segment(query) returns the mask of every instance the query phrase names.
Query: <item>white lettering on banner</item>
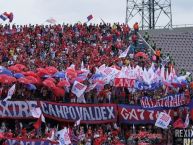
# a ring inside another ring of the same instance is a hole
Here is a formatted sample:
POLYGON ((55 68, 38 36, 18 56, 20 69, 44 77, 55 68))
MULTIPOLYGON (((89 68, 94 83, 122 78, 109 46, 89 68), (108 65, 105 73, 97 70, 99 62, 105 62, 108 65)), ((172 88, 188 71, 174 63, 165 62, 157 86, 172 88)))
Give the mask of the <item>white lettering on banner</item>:
POLYGON ((101 111, 103 119, 106 120, 107 119, 105 115, 106 111, 105 112, 105 107, 101 107, 101 111))
POLYGON ((55 106, 57 114, 57 116, 59 116, 63 118, 64 118, 63 109, 63 107, 61 106, 55 106), (60 109, 59 110, 59 108, 60 108, 60 109))
POLYGON ((48 108, 46 104, 47 103, 45 103, 41 101, 40 104, 40 105, 44 107, 41 107, 42 111, 46 114, 48 114, 48 108))
MULTIPOLYGON (((152 110, 138 109, 130 108, 128 109, 123 107, 122 109, 121 107, 120 114, 120 118, 124 118, 122 119, 129 122, 131 121, 133 122, 137 121, 135 122, 140 121, 156 121, 157 118, 160 112, 160 110, 152 110)), ((170 115, 172 114, 171 110, 161 110, 161 111, 170 115)))
POLYGON ((83 117, 82 112, 82 108, 76 107, 75 106, 76 112, 77 112, 80 119, 82 120, 82 115, 83 117))
POLYGON ((132 109, 130 113, 130 118, 129 119, 135 118, 133 119, 138 120, 139 120, 136 113, 135 109, 132 109))
POLYGON ((98 107, 94 107, 95 117, 96 115, 96 120, 102 120, 101 111, 100 113, 100 108, 98 107))
MULTIPOLYGON (((67 114, 69 113, 68 108, 67 106, 63 106, 64 110, 63 108, 64 112, 65 119, 66 118, 68 118, 68 115, 67 114)), ((47 114, 49 114, 48 112, 47 114)))
POLYGON ((0 117, 32 117, 31 111, 29 111, 33 108, 37 107, 37 102, 35 101, 8 101, 4 102, 6 101, 1 101, 0 104, 0 117))
POLYGON ((56 117, 57 117, 57 116, 54 109, 53 110, 53 106, 50 104, 48 105, 49 111, 51 114, 52 115, 56 117))
POLYGON ((179 106, 188 104, 190 102, 187 102, 185 97, 184 94, 184 93, 180 94, 179 94, 167 96, 163 98, 156 100, 149 97, 142 97, 141 101, 140 99, 141 105, 142 106, 145 108, 163 107, 179 107, 179 106))
POLYGON ((69 111, 71 118, 75 120, 76 119, 76 115, 74 109, 74 107, 69 107, 69 111))
POLYGON ((123 108, 122 107, 121 114, 125 121, 126 120, 127 120, 129 116, 129 113, 127 109, 123 108))
POLYGON ((107 109, 109 113, 109 117, 107 118, 111 119, 116 117, 115 116, 113 113, 113 109, 115 108, 111 107, 107 107, 107 109))
POLYGON ((150 114, 149 116, 150 120, 154 120, 153 114, 154 116, 154 110, 149 110, 150 114))
POLYGON ((89 107, 89 111, 91 118, 91 120, 94 120, 92 121, 96 120, 93 116, 92 110, 91 109, 93 108, 89 107))
POLYGON ((142 109, 137 109, 138 112, 140 112, 140 117, 143 121, 144 119, 144 110, 142 109))
POLYGON ((12 116, 8 107, 8 103, 6 103, 6 104, 2 106, 2 102, 1 105, 2 111, 0 115, 4 117, 5 116, 12 116))
POLYGON ((65 106, 53 104, 46 103, 46 106, 45 103, 40 103, 41 105, 42 110, 44 114, 51 116, 53 116, 59 119, 72 120, 76 120, 81 118, 82 121, 101 121, 112 120, 116 119, 116 116, 115 111, 113 106, 94 106, 92 107, 88 105, 88 107, 86 106, 65 106), (45 112, 43 111, 46 110, 45 112))
POLYGON ((83 108, 84 118, 84 120, 91 120, 89 114, 87 110, 87 108, 83 108))
POLYGON ((28 107, 25 102, 21 102, 19 106, 19 111, 20 109, 18 116, 23 117, 23 111, 25 115, 26 114, 27 114, 28 107))

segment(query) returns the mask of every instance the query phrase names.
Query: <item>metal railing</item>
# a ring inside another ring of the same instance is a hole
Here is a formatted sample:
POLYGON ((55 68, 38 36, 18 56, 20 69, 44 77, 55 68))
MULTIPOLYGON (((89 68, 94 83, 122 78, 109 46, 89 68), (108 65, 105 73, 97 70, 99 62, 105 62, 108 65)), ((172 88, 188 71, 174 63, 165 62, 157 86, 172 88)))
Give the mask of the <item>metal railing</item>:
MULTIPOLYGON (((173 25, 172 24, 172 29, 176 28, 184 28, 193 27, 193 24, 181 24, 177 25, 173 25)), ((155 26, 155 29, 168 29, 166 28, 171 29, 171 28, 170 28, 162 26, 155 26)), ((149 28, 148 27, 144 27, 143 31, 144 30, 148 30, 149 28)), ((140 27, 140 30, 142 30, 142 27, 140 27)))
MULTIPOLYGON (((156 53, 154 49, 152 47, 143 37, 144 36, 140 36, 142 35, 138 32, 137 33, 138 35, 149 48, 150 50, 151 48, 151 51, 155 54, 156 53)), ((163 61, 163 60, 160 56, 160 60, 163 61)))

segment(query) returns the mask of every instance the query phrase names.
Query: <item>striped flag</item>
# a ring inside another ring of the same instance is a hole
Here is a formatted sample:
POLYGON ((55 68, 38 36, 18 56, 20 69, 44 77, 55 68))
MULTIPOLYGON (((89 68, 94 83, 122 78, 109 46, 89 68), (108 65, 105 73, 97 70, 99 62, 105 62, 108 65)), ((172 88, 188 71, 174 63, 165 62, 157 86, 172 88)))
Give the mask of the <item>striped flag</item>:
POLYGON ((4 22, 7 18, 7 16, 3 14, 1 14, 0 16, 0 20, 1 18, 4 22))
POLYGON ((10 23, 11 22, 13 21, 13 13, 12 12, 10 13, 4 12, 4 13, 0 15, 0 19, 3 19, 1 20, 6 21, 8 18, 10 23))

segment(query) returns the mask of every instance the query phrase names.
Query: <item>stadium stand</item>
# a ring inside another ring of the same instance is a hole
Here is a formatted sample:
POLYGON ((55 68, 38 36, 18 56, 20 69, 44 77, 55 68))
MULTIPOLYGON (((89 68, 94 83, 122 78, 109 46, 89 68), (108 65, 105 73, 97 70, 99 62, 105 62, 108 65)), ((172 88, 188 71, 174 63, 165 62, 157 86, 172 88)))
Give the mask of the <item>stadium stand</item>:
POLYGON ((178 71, 179 72, 182 68, 192 73, 193 69, 193 27, 186 27, 188 28, 184 28, 164 29, 158 29, 154 30, 140 31, 140 32, 143 36, 147 31, 149 35, 149 43, 155 42, 157 48, 161 48, 162 50, 163 55, 165 55, 170 54, 170 55, 174 61, 176 66, 176 68, 178 71))
POLYGON ((51 26, 35 25, 24 26, 8 25, 4 26, 0 25, 0 59, 1 63, 0 70, 0 110, 1 116, 0 135, 3 140, 0 140, 0 144, 25 144, 26 140, 34 144, 54 144, 58 145, 60 129, 65 132, 66 140, 71 140, 73 145, 103 145, 124 145, 128 144, 149 145, 161 145, 166 144, 171 145, 173 142, 172 130, 179 124, 168 126, 168 130, 154 126, 159 112, 168 112, 173 120, 171 124, 179 118, 182 119, 181 123, 182 129, 184 126, 185 118, 188 111, 188 107, 183 107, 188 105, 193 93, 193 87, 189 87, 190 81, 186 80, 186 73, 182 75, 176 75, 170 59, 167 63, 159 59, 157 54, 151 53, 151 49, 162 48, 164 61, 166 53, 169 53, 175 61, 178 69, 184 67, 187 71, 192 71, 192 33, 184 30, 156 30, 148 31, 150 37, 147 43, 140 34, 144 35, 144 32, 138 33, 138 28, 131 30, 129 26, 116 24, 112 25, 108 24, 93 25, 81 24, 73 25, 55 25, 51 26), (150 46, 153 40, 157 46, 150 46), (157 59, 152 59, 154 55, 157 59), (12 125, 14 120, 15 126, 12 125))

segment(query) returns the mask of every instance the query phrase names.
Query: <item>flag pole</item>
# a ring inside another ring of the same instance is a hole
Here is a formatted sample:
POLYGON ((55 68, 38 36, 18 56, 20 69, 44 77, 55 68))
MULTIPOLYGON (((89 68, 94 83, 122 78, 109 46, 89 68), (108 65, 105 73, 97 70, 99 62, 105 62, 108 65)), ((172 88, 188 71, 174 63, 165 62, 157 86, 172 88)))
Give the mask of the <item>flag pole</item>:
POLYGON ((106 25, 105 21, 101 18, 100 18, 104 25, 105 24, 106 25))

